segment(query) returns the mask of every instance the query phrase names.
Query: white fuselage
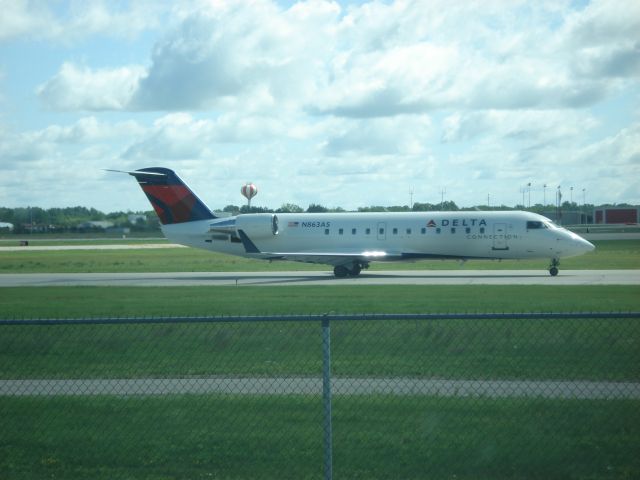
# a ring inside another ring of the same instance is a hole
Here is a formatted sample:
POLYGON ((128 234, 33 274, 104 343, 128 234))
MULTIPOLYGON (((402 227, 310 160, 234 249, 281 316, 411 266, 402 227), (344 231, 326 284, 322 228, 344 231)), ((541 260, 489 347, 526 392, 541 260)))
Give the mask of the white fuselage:
MULTIPOLYGON (((343 213, 306 214, 251 214, 228 218, 166 225, 162 229, 167 238, 174 242, 203 249, 256 258, 274 258, 273 254, 264 252, 284 252, 292 254, 321 254, 360 255, 364 252, 371 253, 370 260, 413 260, 422 258, 491 259, 558 259, 582 254, 592 250, 594 246, 577 235, 553 224, 546 218, 536 214, 520 211, 470 211, 462 212, 343 213), (242 229, 259 250, 259 254, 249 252, 234 232, 242 229), (229 225, 228 232, 215 228, 222 223, 229 225)), ((340 260, 332 259, 318 263, 339 264, 340 260)))

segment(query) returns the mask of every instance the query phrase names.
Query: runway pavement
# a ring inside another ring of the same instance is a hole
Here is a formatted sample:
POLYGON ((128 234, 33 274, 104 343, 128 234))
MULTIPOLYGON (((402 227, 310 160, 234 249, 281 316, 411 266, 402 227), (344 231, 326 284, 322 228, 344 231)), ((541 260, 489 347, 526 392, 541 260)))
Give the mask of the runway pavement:
POLYGON ((330 271, 278 271, 256 272, 184 272, 162 273, 68 273, 0 274, 0 287, 85 286, 125 286, 129 287, 180 286, 266 286, 337 285, 552 285, 640 285, 640 270, 562 270, 557 277, 552 277, 544 270, 395 270, 393 271, 364 271, 359 277, 336 279, 330 271))

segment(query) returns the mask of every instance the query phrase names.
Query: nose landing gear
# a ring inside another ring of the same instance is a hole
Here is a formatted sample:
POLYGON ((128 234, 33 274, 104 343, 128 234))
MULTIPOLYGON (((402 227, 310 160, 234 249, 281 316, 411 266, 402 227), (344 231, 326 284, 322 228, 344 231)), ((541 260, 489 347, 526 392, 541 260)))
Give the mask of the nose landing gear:
POLYGON ((549 272, 551 276, 557 276, 559 271, 558 267, 560 263, 559 259, 557 258, 553 258, 550 265, 549 272))

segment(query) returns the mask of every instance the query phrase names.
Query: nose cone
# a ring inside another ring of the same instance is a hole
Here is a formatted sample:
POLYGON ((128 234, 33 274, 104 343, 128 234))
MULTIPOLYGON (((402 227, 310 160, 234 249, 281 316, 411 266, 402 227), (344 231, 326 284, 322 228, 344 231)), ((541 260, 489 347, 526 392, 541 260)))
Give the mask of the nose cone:
POLYGON ((585 244, 586 252, 589 252, 595 250, 595 245, 584 239, 581 239, 584 244, 585 244))
POLYGON ((590 242, 579 236, 575 234, 572 234, 572 249, 575 253, 573 254, 578 255, 590 252, 595 250, 595 246, 590 242))

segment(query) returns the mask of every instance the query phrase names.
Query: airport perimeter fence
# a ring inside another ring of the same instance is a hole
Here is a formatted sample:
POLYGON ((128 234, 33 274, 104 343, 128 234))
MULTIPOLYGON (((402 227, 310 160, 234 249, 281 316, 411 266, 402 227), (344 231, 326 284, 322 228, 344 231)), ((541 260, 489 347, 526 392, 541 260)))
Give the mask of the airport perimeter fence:
POLYGON ((640 478, 640 313, 445 315, 333 315, 315 316, 38 320, 0 320, 0 479, 58 478, 161 479, 184 478, 486 478, 640 478))

